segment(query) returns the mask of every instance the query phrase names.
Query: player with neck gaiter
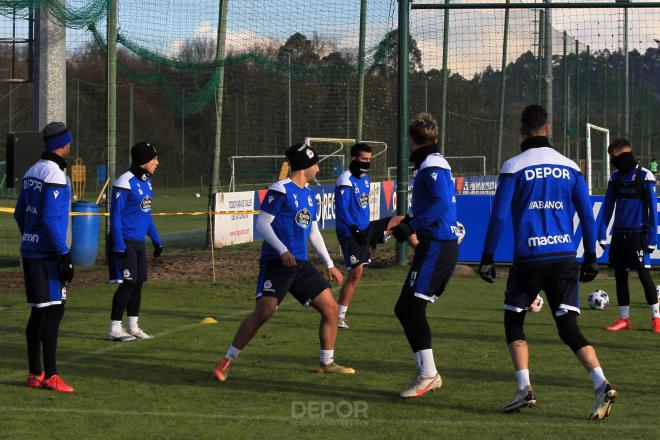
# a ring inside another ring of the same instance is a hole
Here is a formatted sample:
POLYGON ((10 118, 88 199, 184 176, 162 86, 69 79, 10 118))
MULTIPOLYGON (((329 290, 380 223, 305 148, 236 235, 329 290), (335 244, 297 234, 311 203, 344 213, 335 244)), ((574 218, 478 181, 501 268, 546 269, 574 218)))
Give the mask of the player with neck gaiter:
POLYGON ((154 246, 153 258, 158 258, 162 254, 163 246, 154 223, 151 213, 153 194, 151 179, 159 164, 157 151, 154 145, 146 142, 141 142, 132 147, 131 152, 132 163, 129 170, 123 174, 114 182, 113 187, 110 214, 110 233, 107 240, 108 266, 110 283, 120 284, 113 297, 111 315, 107 335, 108 339, 121 342, 132 341, 136 339, 151 339, 150 335, 143 331, 138 324, 143 284, 147 279, 147 266, 145 244, 145 236, 149 236, 154 246), (127 311, 128 331, 122 327, 123 312, 127 311))

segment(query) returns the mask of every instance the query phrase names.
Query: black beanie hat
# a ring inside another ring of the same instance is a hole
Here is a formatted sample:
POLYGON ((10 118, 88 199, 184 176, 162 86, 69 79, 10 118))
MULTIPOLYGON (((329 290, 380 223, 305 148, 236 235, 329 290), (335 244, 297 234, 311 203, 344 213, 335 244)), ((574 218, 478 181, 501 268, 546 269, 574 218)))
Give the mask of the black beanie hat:
POLYGON ((139 165, 143 165, 149 162, 153 159, 158 156, 158 154, 154 145, 150 143, 146 142, 141 142, 131 147, 131 158, 133 163, 139 165))
POLYGON ((285 154, 291 166, 291 171, 297 171, 309 168, 319 162, 319 158, 315 151, 309 146, 303 143, 304 144, 297 144, 290 147, 286 150, 285 154))

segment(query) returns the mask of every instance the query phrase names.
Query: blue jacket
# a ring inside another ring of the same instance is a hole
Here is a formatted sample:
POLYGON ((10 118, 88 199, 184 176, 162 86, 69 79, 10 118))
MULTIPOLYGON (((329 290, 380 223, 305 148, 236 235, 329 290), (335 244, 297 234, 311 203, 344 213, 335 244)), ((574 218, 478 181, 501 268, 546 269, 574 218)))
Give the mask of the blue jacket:
MULTIPOLYGON (((316 221, 316 201, 313 193, 308 187, 300 188, 288 178, 270 185, 259 210, 275 216, 272 227, 277 237, 293 255, 297 261, 308 261, 307 243, 311 229, 312 222, 316 221)), ((280 261, 280 253, 264 240, 261 251, 260 261, 280 261)))
POLYGON ((336 183, 335 194, 336 234, 340 241, 350 236, 349 226, 356 225, 360 230, 364 230, 368 228, 370 221, 370 208, 369 204, 370 190, 370 177, 366 176, 362 178, 355 177, 348 169, 338 179, 336 183))
POLYGON ((413 182, 413 191, 410 212, 412 217, 409 223, 420 239, 443 240, 452 240, 457 239, 457 217, 455 189, 451 173, 451 168, 443 156, 438 153, 432 153, 425 158, 417 170, 413 182))
POLYGON ((647 169, 638 165, 635 169, 624 175, 620 175, 619 171, 615 171, 611 174, 608 184, 601 221, 599 225, 598 238, 601 243, 606 243, 606 231, 616 205, 613 228, 613 232, 646 232, 647 245, 652 248, 657 245, 657 209, 656 180, 654 175, 647 169), (636 189, 636 178, 639 179, 640 188, 636 189))
POLYGON ((69 250, 66 241, 66 237, 69 219, 69 209, 71 193, 64 170, 66 163, 62 159, 47 151, 40 160, 29 169, 23 178, 18 200, 15 209, 14 216, 21 234, 21 257, 30 259, 51 257, 66 254, 69 250))
POLYGON ((498 180, 498 185, 484 244, 484 254, 493 255, 499 242, 505 220, 510 213, 513 221, 514 241, 514 261, 520 262, 549 260, 575 257, 578 243, 574 239, 573 217, 576 210, 581 222, 585 252, 595 253, 595 221, 587 188, 578 166, 572 161, 554 150, 545 137, 528 138, 523 144, 523 148, 528 145, 527 149, 503 164, 498 180))
POLYGON ((150 178, 144 175, 140 178, 128 170, 114 182, 113 187, 110 215, 110 233, 113 251, 122 252, 126 250, 125 239, 144 241, 147 234, 154 244, 162 247, 162 243, 158 234, 152 218, 151 212, 153 193, 150 178))

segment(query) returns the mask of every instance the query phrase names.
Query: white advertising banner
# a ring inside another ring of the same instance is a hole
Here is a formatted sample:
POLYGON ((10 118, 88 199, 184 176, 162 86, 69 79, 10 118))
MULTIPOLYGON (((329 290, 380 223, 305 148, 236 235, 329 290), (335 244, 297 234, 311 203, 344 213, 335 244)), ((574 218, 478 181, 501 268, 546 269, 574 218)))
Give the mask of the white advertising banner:
POLYGON ((235 214, 218 214, 214 215, 214 246, 218 248, 229 245, 244 243, 253 241, 253 215, 245 212, 254 210, 254 203, 255 191, 243 191, 245 192, 221 193, 216 193, 215 206, 215 212, 228 211, 235 211, 239 213, 235 214))

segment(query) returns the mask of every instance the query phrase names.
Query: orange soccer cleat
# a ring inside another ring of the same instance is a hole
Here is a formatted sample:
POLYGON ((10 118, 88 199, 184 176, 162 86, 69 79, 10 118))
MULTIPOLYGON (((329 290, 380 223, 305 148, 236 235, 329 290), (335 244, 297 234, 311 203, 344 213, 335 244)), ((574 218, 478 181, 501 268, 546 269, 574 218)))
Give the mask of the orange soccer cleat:
POLYGON ((616 331, 631 329, 631 327, 630 318, 618 318, 614 323, 613 325, 606 327, 606 331, 607 330, 611 332, 618 332, 616 331))
POLYGON ((227 378, 229 369, 231 365, 231 361, 224 356, 218 363, 214 372, 217 379, 224 382, 227 378))
POLYGON ((74 391, 74 388, 64 382, 64 380, 58 375, 56 374, 48 378, 44 379, 43 383, 43 387, 57 392, 64 393, 70 393, 74 391))
POLYGON ((660 317, 654 317, 652 320, 652 330, 656 333, 660 333, 660 317))
POLYGON ((37 375, 33 374, 34 373, 29 373, 27 381, 27 387, 32 388, 41 388, 44 380, 45 373, 42 370, 41 374, 37 375))

